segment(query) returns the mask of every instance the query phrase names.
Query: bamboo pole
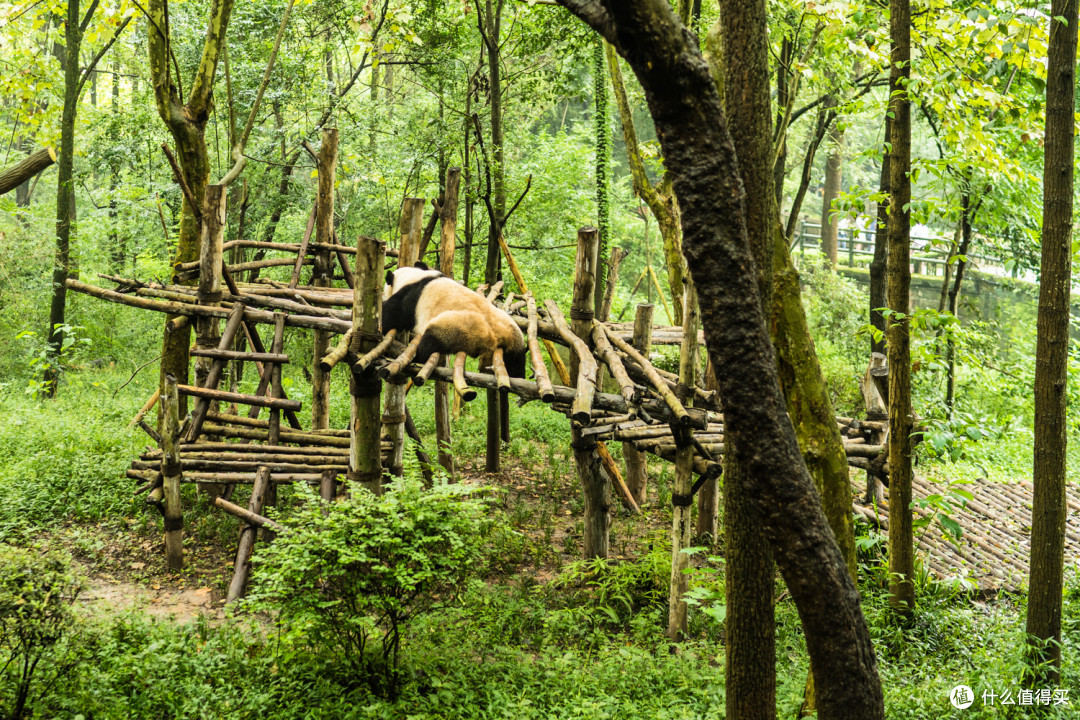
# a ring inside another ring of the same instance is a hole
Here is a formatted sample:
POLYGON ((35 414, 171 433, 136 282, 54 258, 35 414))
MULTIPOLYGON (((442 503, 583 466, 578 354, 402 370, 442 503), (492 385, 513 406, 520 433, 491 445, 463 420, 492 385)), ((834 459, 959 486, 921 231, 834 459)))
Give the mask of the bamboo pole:
POLYGON ((413 379, 414 386, 421 386, 429 379, 436 366, 440 365, 444 357, 439 353, 431 355, 421 369, 413 379))
POLYGON ((248 523, 241 531, 235 563, 233 576, 228 589, 226 602, 231 603, 244 594, 251 568, 251 555, 257 535, 257 528, 266 525, 277 526, 260 515, 270 483, 271 469, 262 465, 257 471, 248 506, 246 510, 221 498, 215 498, 214 503, 220 508, 238 517, 248 523))
MULTIPOLYGON (((439 268, 444 275, 450 278, 454 278, 454 256, 456 241, 456 228, 461 168, 453 167, 448 169, 446 177, 444 198, 440 208, 440 235, 439 268)), ((455 473, 454 459, 450 450, 452 438, 449 398, 449 389, 446 383, 437 381, 435 385, 434 400, 435 404, 434 408, 438 462, 453 479, 455 473)))
POLYGON ((354 330, 350 329, 346 334, 342 335, 338 343, 333 350, 328 353, 318 362, 323 371, 328 373, 342 360, 347 356, 354 330))
MULTIPOLYGON (((669 589, 669 611, 667 637, 674 642, 685 636, 688 631, 688 607, 684 598, 688 588, 689 557, 683 550, 691 545, 692 519, 694 446, 690 432, 683 427, 675 427, 673 431, 675 446, 675 469, 672 493, 672 565, 669 589)), ((697 295, 691 278, 687 274, 684 278, 683 312, 684 326, 684 340, 680 355, 680 399, 688 404, 693 398, 699 355, 696 339, 699 322, 697 295)))
POLYGON ((398 378, 404 367, 412 362, 415 357, 423 335, 422 333, 417 333, 404 349, 390 364, 380 371, 380 377, 393 383, 400 384, 404 384, 407 380, 398 378))
POLYGON ((629 254, 629 250, 624 250, 618 247, 613 247, 611 253, 608 265, 607 284, 597 319, 601 322, 607 322, 609 318, 619 274, 621 263, 625 257, 629 254))
MULTIPOLYGON (((166 300, 157 301, 92 286, 72 278, 68 278, 65 283, 69 289, 104 300, 133 307, 171 314, 196 317, 203 316, 226 318, 230 311, 222 307, 206 306, 166 300)), ((315 329, 324 329, 334 333, 346 333, 350 327, 348 322, 334 318, 289 314, 286 318, 286 325, 293 327, 303 327, 315 329)), ((273 322, 273 313, 247 308, 244 317, 247 322, 268 324, 273 322)))
POLYGON ((365 371, 392 345, 396 338, 398 333, 397 329, 392 329, 370 350, 357 360, 352 366, 353 373, 358 374, 365 371))
POLYGON ((352 337, 350 351, 365 356, 352 366, 350 377, 349 471, 347 477, 349 483, 364 487, 376 494, 382 493, 382 470, 380 446, 377 440, 380 435, 379 413, 382 383, 370 363, 392 342, 396 332, 392 332, 380 339, 379 332, 384 281, 385 245, 381 242, 361 237, 357 240, 357 254, 354 275, 355 283, 352 312, 352 337))
MULTIPOLYGON (((558 306, 550 299, 544 302, 550 317, 567 344, 573 348, 574 352, 571 358, 571 371, 577 378, 575 398, 572 411, 572 419, 581 424, 588 422, 591 416, 592 404, 595 393, 598 368, 596 361, 584 340, 574 334, 568 326, 558 306)), ((588 312, 590 330, 586 331, 582 322, 581 326, 586 335, 591 334, 592 313, 583 309, 572 310, 572 314, 588 312)), ((580 320, 575 320, 575 327, 578 327, 580 320)))
MULTIPOLYGON (((338 129, 325 127, 322 132, 322 141, 318 154, 318 197, 316 207, 315 235, 317 243, 325 245, 334 244, 334 184, 338 153, 338 129)), ((325 330, 315 330, 313 353, 311 425, 313 430, 329 428, 329 419, 330 372, 322 369, 321 361, 329 352, 330 336, 325 330)), ((332 286, 331 257, 329 250, 316 250, 311 284, 317 288, 326 288, 332 286)))
POLYGON ((453 372, 453 385, 456 393, 464 402, 469 402, 475 399, 477 393, 466 383, 464 367, 467 356, 465 352, 460 352, 456 355, 453 372))
MULTIPOLYGON (((648 481, 647 460, 647 455, 628 442, 623 442, 623 456, 626 468, 626 484, 631 494, 639 505, 643 505, 647 500, 648 481)), ((652 319, 655 306, 648 303, 637 304, 635 318, 633 340, 633 347, 640 352, 642 356, 647 357, 651 343, 652 319)))
MULTIPOLYGON (((233 308, 229 316, 226 327, 219 340, 216 350, 224 353, 232 344, 234 338, 242 323, 245 305, 237 303, 233 308)), ((205 394, 198 397, 192 416, 192 421, 187 436, 187 442, 194 442, 198 437, 212 400, 219 400, 223 398, 205 394)), ((217 388, 225 365, 225 359, 218 358, 213 360, 210 368, 203 381, 203 390, 219 392, 217 388)), ((239 393, 229 393, 234 396, 239 396, 239 393)))
POLYGON ((279 410, 288 409, 296 411, 301 409, 302 404, 298 401, 272 397, 263 397, 219 390, 214 390, 186 385, 179 385, 178 390, 184 395, 228 402, 234 402, 254 406, 274 408, 279 410))
MULTIPOLYGON (((598 265, 599 230, 593 226, 578 230, 578 236, 571 315, 575 332, 568 337, 576 351, 571 359, 571 372, 577 372, 578 385, 572 409, 574 419, 584 423, 589 419, 596 391, 597 364, 584 340, 592 333, 595 287, 598 265)), ((586 559, 609 557, 611 485, 604 472, 596 440, 582 435, 579 425, 571 424, 571 445, 584 498, 583 524, 584 528, 583 554, 586 559)), ((550 318, 562 332, 566 324, 557 305, 550 300, 545 303, 550 318)))
POLYGON ((554 393, 547 369, 540 350, 537 338, 538 318, 535 298, 529 292, 526 296, 526 304, 528 315, 527 342, 533 367, 533 372, 541 392, 541 400, 546 403, 551 403, 554 399, 554 393))
POLYGON ((492 354, 492 367, 498 386, 498 391, 504 394, 508 394, 510 389, 510 378, 504 361, 502 348, 496 348, 492 354))
POLYGON ((637 393, 637 389, 629 377, 620 358, 612 349, 601 324, 597 322, 591 334, 594 345, 601 358, 610 370, 614 379, 619 386, 620 392, 631 406, 637 393))
MULTIPOLYGON (((508 266, 522 294, 526 294, 530 292, 504 238, 500 233, 499 244, 502 251, 507 260, 508 266)), ((564 385, 571 385, 571 374, 553 344, 545 338, 544 343, 550 358, 564 385)))
POLYGON ((128 431, 132 429, 140 423, 148 412, 156 405, 160 397, 160 388, 154 390, 154 392, 134 417, 127 427, 128 431))
POLYGON ((179 414, 179 397, 177 380, 172 374, 166 373, 164 377, 162 403, 164 414, 162 429, 162 452, 161 473, 163 478, 164 526, 164 536, 167 564, 170 570, 179 571, 183 569, 183 520, 180 491, 182 472, 179 450, 180 423, 179 414))
POLYGON ((223 360, 233 360, 256 361, 264 363, 280 363, 285 364, 289 363, 289 356, 284 354, 260 353, 243 351, 223 350, 219 350, 215 348, 207 349, 194 348, 189 352, 193 356, 200 356, 223 360))
POLYGON ((684 405, 675 395, 666 382, 657 372, 650 362, 639 352, 615 334, 605 330, 608 339, 620 350, 636 362, 657 391, 668 405, 676 417, 679 424, 683 424, 687 422, 688 415, 684 405))
MULTIPOLYGON (((393 447, 388 462, 388 471, 393 475, 401 477, 403 470, 405 407, 405 386, 390 384, 387 389, 382 421, 393 447)), ((399 267, 411 267, 416 262, 423 229, 423 215, 424 201, 420 198, 406 198, 403 202, 399 226, 401 237, 399 249, 399 267)))
MULTIPOLYGON (((291 443, 301 445, 339 447, 349 447, 349 438, 345 438, 302 431, 280 430, 279 435, 280 442, 291 443)), ((268 443, 269 439, 269 431, 259 428, 251 428, 227 426, 206 422, 203 427, 203 435, 231 438, 268 443)))

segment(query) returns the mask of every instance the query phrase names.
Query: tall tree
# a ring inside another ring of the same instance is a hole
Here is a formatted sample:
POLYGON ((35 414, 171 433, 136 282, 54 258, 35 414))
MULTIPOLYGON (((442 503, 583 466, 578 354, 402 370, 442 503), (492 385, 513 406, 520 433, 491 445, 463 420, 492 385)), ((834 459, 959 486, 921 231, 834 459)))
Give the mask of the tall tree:
POLYGON ((58 381, 60 356, 63 348, 66 311, 66 281, 70 272, 70 245, 76 218, 74 183, 74 149, 77 113, 79 100, 87 80, 93 73, 97 63, 129 21, 125 18, 106 45, 93 57, 85 70, 80 71, 80 52, 84 35, 98 7, 98 0, 93 0, 80 20, 80 0, 68 0, 67 11, 64 22, 65 43, 60 53, 64 72, 64 104, 61 125, 61 140, 58 158, 58 173, 56 215, 56 247, 52 278, 52 293, 47 334, 49 363, 44 377, 45 394, 50 397, 55 396, 58 381))
POLYGON ((908 85, 910 78, 910 0, 890 0, 891 37, 890 112, 892 116, 890 143, 890 201, 887 273, 888 279, 888 304, 892 312, 887 327, 889 370, 889 535, 890 605, 901 616, 910 617, 914 610, 914 557, 911 501, 912 497, 912 417, 910 373, 910 199, 911 115, 908 85))
POLYGON ((759 287, 747 232, 744 188, 733 142, 715 84, 690 32, 676 19, 667 0, 559 0, 561 4, 603 35, 632 66, 644 90, 681 205, 685 254, 700 295, 700 307, 711 359, 726 371, 719 374, 726 435, 747 474, 743 485, 800 613, 818 689, 820 718, 854 720, 884 717, 883 700, 875 658, 854 585, 822 511, 820 500, 802 461, 777 380, 776 363, 765 326, 759 287))
MULTIPOLYGON (((733 720, 769 720, 776 717, 775 638, 773 596, 775 570, 772 550, 754 509, 748 484, 753 478, 739 439, 731 438, 725 455, 724 492, 727 616, 725 682, 727 717, 733 720)), ((720 0, 719 30, 710 36, 724 39, 719 48, 724 104, 732 139, 738 151, 738 169, 745 191, 745 222, 762 305, 762 318, 767 317, 771 303, 773 277, 771 231, 777 218, 772 175, 772 141, 768 70, 767 19, 765 0, 720 0)))
POLYGON ((885 338, 886 324, 881 309, 887 307, 886 279, 889 218, 888 210, 889 206, 891 172, 890 151, 892 119, 891 114, 887 112, 884 123, 884 142, 878 194, 880 198, 877 208, 874 255, 869 266, 869 309, 870 323, 877 332, 871 334, 871 352, 885 353, 885 338))
MULTIPOLYGON (((820 228, 822 254, 826 257, 831 268, 835 268, 838 262, 838 220, 833 213, 833 203, 839 196, 842 178, 842 155, 844 134, 838 121, 833 123, 829 131, 830 148, 826 162, 820 228)), ((837 99, 831 97, 834 106, 837 99)))
POLYGON ((1052 0, 1047 68, 1042 247, 1034 396, 1035 408, 1034 487, 1027 627, 1034 674, 1056 682, 1060 670, 1064 535, 1066 514, 1066 400, 1074 178, 1074 115, 1078 9, 1077 0, 1052 0))
POLYGON ((604 47, 605 43, 602 38, 596 38, 593 51, 595 147, 596 161, 597 225, 600 232, 599 258, 595 288, 595 309, 599 312, 606 289, 606 266, 610 235, 610 187, 609 168, 611 152, 611 143, 608 119, 607 76, 604 47))
MULTIPOLYGON (((207 31, 200 60, 185 101, 173 51, 167 0, 149 0, 147 7, 149 26, 148 33, 149 67, 157 112, 173 138, 183 179, 191 193, 191 198, 184 196, 173 264, 196 261, 199 257, 201 209, 210 172, 210 162, 205 136, 205 131, 212 107, 214 81, 225 40, 234 0, 212 0, 207 31)), ((160 377, 162 383, 166 374, 172 374, 181 385, 187 382, 189 361, 190 325, 185 324, 181 329, 164 333, 160 377)))
POLYGON ((660 181, 654 185, 646 171, 621 70, 616 52, 608 45, 607 50, 608 66, 628 159, 635 194, 645 202, 656 218, 662 241, 665 266, 672 299, 674 325, 682 326, 682 303, 676 300, 682 297, 683 287, 682 231, 680 221, 678 201, 672 188, 670 171, 666 169, 660 181))

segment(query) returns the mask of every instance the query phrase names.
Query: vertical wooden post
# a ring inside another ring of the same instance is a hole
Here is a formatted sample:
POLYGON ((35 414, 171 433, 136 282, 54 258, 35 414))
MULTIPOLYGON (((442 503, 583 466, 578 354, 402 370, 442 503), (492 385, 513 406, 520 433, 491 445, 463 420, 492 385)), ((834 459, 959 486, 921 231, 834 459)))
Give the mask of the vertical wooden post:
MULTIPOLYGON (((334 128, 323 128, 322 143, 317 156, 318 174, 318 194, 315 225, 316 242, 325 245, 334 244, 334 183, 338 152, 338 130, 334 128)), ((330 332, 323 330, 315 330, 314 335, 312 392, 312 430, 327 429, 329 425, 330 372, 321 369, 320 362, 330 349, 330 332)), ((315 254, 313 270, 313 285, 317 287, 330 287, 332 283, 332 261, 329 249, 318 249, 315 254)))
MULTIPOLYGON (((647 500, 647 454, 643 451, 636 449, 632 442, 623 442, 623 455, 626 467, 626 484, 635 501, 642 508, 647 500)), ((650 303, 637 304, 632 343, 634 347, 647 358, 650 351, 652 332, 652 322, 655 306, 650 303)))
MULTIPOLYGON (((233 576, 228 589, 226 601, 229 604, 243 595, 250 574, 251 564, 251 556, 257 536, 257 528, 251 525, 245 525, 241 530, 233 576)), ((259 466, 257 471, 248 506, 248 510, 256 514, 261 514, 267 489, 270 485, 270 469, 265 466, 259 466)))
MULTIPOLYGON (((373 366, 360 373, 350 372, 351 411, 350 416, 350 446, 348 480, 350 485, 355 484, 365 487, 376 494, 380 494, 382 487, 381 479, 380 406, 382 382, 373 366)), ((354 274, 354 299, 352 311, 353 332, 350 349, 354 354, 363 355, 375 347, 381 339, 380 326, 382 295, 384 282, 385 244, 361 236, 357 243, 357 253, 354 274)))
MULTIPOLYGON (((584 558, 607 558, 609 554, 609 537, 611 498, 611 486, 596 450, 597 443, 593 436, 583 436, 581 430, 571 426, 571 443, 585 502, 584 513, 584 558)), ((598 258, 599 232, 596 227, 585 227, 579 230, 571 314, 571 326, 574 333, 587 342, 591 337, 594 318, 594 298, 598 258)), ((577 379, 579 361, 575 353, 571 355, 570 377, 577 379)))
MULTIPOLYGON (((700 537, 707 535, 715 542, 718 538, 718 516, 720 496, 719 489, 719 477, 713 477, 705 482, 701 487, 698 493, 698 512, 694 534, 700 537)), ((719 391, 719 386, 715 374, 715 369, 710 357, 707 361, 704 382, 706 390, 719 391)))
MULTIPOLYGON (((391 449, 388 464, 388 471, 395 476, 401 476, 403 472, 403 457, 406 385, 388 384, 387 393, 382 421, 391 442, 391 449)), ((399 226, 401 237, 399 249, 398 267, 413 266, 417 260, 423 231, 423 214, 424 200, 419 198, 406 198, 403 203, 399 226)), ((403 342, 408 342, 408 335, 400 336, 403 342)))
MULTIPOLYGON (((689 564, 689 556, 681 551, 691 544, 692 475, 694 452, 691 430, 673 426, 673 433, 676 444, 675 472, 672 495, 672 565, 669 596, 669 618, 667 636, 674 641, 687 633, 687 604, 683 598, 688 589, 688 577, 685 572, 689 564)), ((684 278, 683 319, 683 336, 680 355, 680 369, 677 395, 684 406, 690 406, 693 400, 699 359, 699 349, 697 338, 700 323, 696 289, 688 273, 684 278)))
MULTIPOLYGON (((454 278, 454 255, 456 239, 456 226, 461 168, 453 167, 447 170, 444 199, 440 212, 440 235, 439 270, 448 277, 454 278)), ((449 397, 448 384, 442 381, 436 381, 434 390, 436 438, 439 464, 452 476, 454 475, 454 460, 450 451, 451 435, 449 397)))
POLYGON ((161 469, 163 477, 164 525, 164 535, 167 563, 170 570, 177 571, 182 570, 184 565, 182 544, 183 524, 180 489, 182 477, 182 469, 179 451, 179 435, 180 429, 178 384, 175 376, 165 373, 161 407, 164 414, 161 436, 163 453, 161 469))
MULTIPOLYGON (((284 331, 286 314, 282 312, 274 312, 274 333, 271 348, 271 353, 278 354, 284 353, 284 331)), ((268 433, 268 445, 280 445, 280 428, 281 410, 271 407, 269 416, 268 433)), ((280 398, 284 397, 281 378, 282 369, 280 363, 273 363, 269 370, 271 376, 270 383, 270 397, 280 398)), ((266 487, 264 497, 264 505, 269 506, 275 506, 277 499, 277 486, 270 482, 266 487)), ((277 534, 269 527, 264 527, 259 530, 259 536, 265 541, 271 541, 277 534)))
MULTIPOLYGON (((227 197, 226 188, 220 185, 207 185, 204 198, 200 245, 200 269, 197 294, 200 305, 219 305, 223 297, 222 276, 223 245, 226 223, 226 211, 227 197)), ((217 347, 220 334, 218 318, 201 316, 196 319, 196 348, 209 349, 217 347)), ((220 376, 220 369, 214 374, 215 359, 198 355, 195 360, 195 382, 198 386, 216 389, 220 376)), ((225 488, 220 485, 200 485, 198 490, 211 496, 221 495, 225 488)), ((202 401, 204 417, 207 409, 217 409, 218 401, 202 401)))

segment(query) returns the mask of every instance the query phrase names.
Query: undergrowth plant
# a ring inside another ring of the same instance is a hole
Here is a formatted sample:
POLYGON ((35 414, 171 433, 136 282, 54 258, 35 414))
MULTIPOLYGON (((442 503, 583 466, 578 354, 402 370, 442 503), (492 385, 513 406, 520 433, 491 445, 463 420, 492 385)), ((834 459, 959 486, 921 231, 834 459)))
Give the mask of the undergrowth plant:
POLYGON ((70 669, 55 651, 62 638, 74 628, 75 622, 72 606, 82 588, 81 582, 72 571, 68 559, 55 552, 46 552, 41 546, 25 549, 0 544, 0 704, 4 709, 5 717, 15 720, 26 717, 33 696, 43 694, 70 669))
POLYGON ((255 573, 248 607, 274 612, 281 626, 295 643, 336 656, 346 685, 349 677, 368 684, 373 694, 395 696, 399 684, 398 661, 403 630, 413 619, 455 598, 480 558, 486 527, 486 503, 471 496, 469 488, 438 481, 432 489, 424 489, 415 467, 409 467, 405 477, 387 486, 381 496, 359 488, 335 502, 325 503, 304 486, 297 486, 302 505, 282 521, 286 529, 273 544, 263 547, 254 559, 255 573))

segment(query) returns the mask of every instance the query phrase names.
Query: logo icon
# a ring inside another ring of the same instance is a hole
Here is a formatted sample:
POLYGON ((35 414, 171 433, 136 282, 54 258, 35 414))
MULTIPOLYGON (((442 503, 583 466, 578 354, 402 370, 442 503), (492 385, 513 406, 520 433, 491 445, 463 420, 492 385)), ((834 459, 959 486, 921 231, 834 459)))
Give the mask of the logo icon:
POLYGON ((950 701, 953 706, 958 709, 965 709, 972 705, 974 701, 974 694, 970 687, 963 685, 958 685, 951 690, 950 695, 950 701))

